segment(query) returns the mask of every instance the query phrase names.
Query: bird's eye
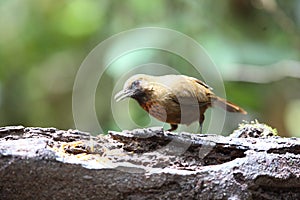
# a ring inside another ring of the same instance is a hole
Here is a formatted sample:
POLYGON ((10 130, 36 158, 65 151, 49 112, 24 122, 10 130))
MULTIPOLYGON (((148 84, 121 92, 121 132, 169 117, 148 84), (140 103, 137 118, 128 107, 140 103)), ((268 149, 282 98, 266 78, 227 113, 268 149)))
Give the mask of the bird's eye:
POLYGON ((140 80, 137 80, 132 83, 132 87, 134 87, 135 88, 140 86, 140 80))

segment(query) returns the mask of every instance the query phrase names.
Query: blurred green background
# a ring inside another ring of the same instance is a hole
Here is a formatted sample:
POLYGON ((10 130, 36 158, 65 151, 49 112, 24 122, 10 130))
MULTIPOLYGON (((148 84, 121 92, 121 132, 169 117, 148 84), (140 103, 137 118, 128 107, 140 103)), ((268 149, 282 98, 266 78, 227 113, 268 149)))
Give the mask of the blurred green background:
MULTIPOLYGON (((227 98, 246 109, 249 113, 248 120, 257 119, 278 129, 280 136, 300 136, 300 1, 294 0, 229 0, 225 1, 209 0, 126 0, 122 1, 112 0, 63 0, 59 1, 47 0, 0 0, 0 126, 21 124, 25 126, 52 126, 63 129, 75 128, 72 113, 72 91, 76 73, 84 59, 96 45, 113 35, 123 31, 139 27, 162 27, 172 29, 183 33, 191 37, 204 47, 222 74, 225 84, 227 98)), ((119 129, 111 113, 111 91, 118 77, 114 72, 104 74, 100 82, 96 99, 100 99, 96 105, 98 118, 104 131, 119 129)), ((189 75, 193 74, 193 68, 185 67, 186 62, 178 57, 170 55, 164 55, 163 60, 171 66, 181 67, 181 72, 189 75)), ((150 118, 133 102, 129 103, 133 120, 142 127, 146 125, 150 118)), ((235 128, 240 121, 236 121, 228 130, 235 128)))

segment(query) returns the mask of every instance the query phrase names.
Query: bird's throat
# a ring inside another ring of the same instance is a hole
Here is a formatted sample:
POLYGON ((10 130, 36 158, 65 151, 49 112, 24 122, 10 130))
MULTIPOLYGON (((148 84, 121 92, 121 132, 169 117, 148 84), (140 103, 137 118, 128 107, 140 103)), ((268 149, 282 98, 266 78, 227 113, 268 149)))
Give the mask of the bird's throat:
POLYGON ((141 107, 147 111, 148 111, 149 106, 151 106, 148 104, 152 104, 149 102, 152 102, 153 98, 152 100, 152 92, 146 91, 142 91, 138 93, 137 93, 133 96, 131 97, 134 99, 139 103, 141 107))

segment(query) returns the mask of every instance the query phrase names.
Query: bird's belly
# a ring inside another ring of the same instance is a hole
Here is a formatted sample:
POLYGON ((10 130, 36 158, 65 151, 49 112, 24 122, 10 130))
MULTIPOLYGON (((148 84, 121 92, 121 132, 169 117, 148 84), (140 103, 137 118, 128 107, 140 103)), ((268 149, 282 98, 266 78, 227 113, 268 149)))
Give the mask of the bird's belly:
POLYGON ((173 124, 186 124, 188 125, 195 121, 198 121, 200 116, 200 112, 198 107, 196 106, 184 106, 180 107, 178 104, 174 104, 162 105, 158 103, 154 102, 153 102, 142 105, 143 109, 147 111, 150 115, 161 121, 173 124))

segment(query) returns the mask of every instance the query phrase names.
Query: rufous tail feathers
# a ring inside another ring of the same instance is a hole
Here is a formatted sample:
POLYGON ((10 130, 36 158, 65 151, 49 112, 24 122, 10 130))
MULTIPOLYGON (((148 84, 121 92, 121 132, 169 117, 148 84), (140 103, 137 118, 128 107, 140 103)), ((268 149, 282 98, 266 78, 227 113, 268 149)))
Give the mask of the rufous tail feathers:
POLYGON ((212 104, 213 106, 217 106, 224 109, 225 110, 229 111, 230 112, 236 112, 244 114, 248 114, 247 113, 245 110, 238 106, 228 101, 227 100, 220 97, 214 96, 216 97, 212 98, 212 104))

